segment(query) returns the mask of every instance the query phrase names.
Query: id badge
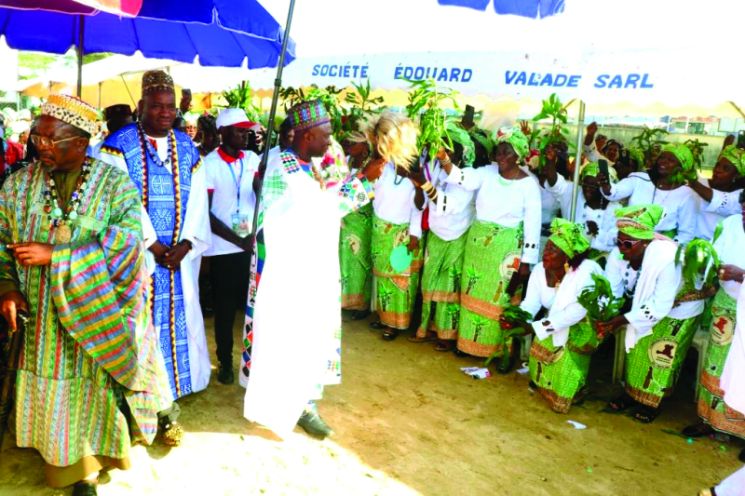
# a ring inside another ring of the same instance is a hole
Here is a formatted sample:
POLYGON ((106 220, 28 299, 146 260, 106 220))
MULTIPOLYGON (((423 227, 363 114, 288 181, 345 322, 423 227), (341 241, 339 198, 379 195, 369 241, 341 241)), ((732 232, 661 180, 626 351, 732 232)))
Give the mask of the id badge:
POLYGON ((231 216, 232 229, 239 237, 244 237, 250 234, 252 221, 247 215, 238 213, 233 213, 231 216))

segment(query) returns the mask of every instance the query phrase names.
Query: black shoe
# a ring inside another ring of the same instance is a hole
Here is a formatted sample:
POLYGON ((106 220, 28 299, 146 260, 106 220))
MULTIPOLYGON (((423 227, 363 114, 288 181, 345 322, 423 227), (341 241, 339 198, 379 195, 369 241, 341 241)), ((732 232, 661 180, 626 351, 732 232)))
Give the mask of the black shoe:
POLYGON ((229 385, 233 384, 235 380, 233 368, 231 363, 231 365, 227 366, 220 365, 217 378, 218 382, 225 385, 229 385))
POLYGON ((72 496, 97 496, 97 483, 93 483, 84 481, 78 481, 73 487, 72 496))
POLYGON ((351 320, 355 321, 362 320, 366 319, 371 313, 370 310, 359 310, 352 312, 351 317, 350 315, 351 320))
POLYGON ((297 424, 307 432, 311 436, 323 439, 333 434, 332 430, 322 419, 319 414, 313 411, 305 411, 298 420, 297 424))
POLYGON ((369 326, 371 329, 378 330, 386 329, 387 327, 378 320, 370 323, 369 326))
POLYGON ((742 449, 738 457, 739 461, 745 463, 745 449, 742 449))

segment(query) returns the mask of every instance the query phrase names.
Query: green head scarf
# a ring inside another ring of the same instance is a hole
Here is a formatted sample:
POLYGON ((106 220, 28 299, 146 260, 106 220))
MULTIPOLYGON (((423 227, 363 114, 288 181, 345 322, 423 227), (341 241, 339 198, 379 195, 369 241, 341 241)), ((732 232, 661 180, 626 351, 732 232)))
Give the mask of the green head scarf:
POLYGON ((488 132, 480 129, 475 128, 469 133, 471 138, 475 142, 477 142, 483 146, 487 153, 487 157, 491 157, 492 152, 494 147, 494 144, 490 138, 488 132))
POLYGON ((571 259, 579 254, 583 253, 590 248, 590 243, 584 233, 584 227, 580 224, 571 222, 561 218, 554 218, 551 224, 551 235, 548 239, 571 259))
POLYGON ((527 137, 517 128, 507 130, 498 130, 494 137, 494 140, 497 144, 505 142, 510 144, 521 161, 529 154, 529 142, 527 137))
MULTIPOLYGON (((580 179, 584 179, 586 177, 598 177, 600 170, 598 162, 589 162, 583 166, 580 172, 580 179)), ((612 183, 617 181, 617 173, 613 167, 608 168, 609 179, 612 183)))
POLYGON ((671 143, 663 145, 661 152, 668 152, 674 155, 681 165, 681 171, 675 174, 673 181, 677 183, 684 183, 686 179, 690 179, 692 174, 693 174, 692 178, 695 179, 694 157, 690 149, 687 145, 680 143, 675 144, 671 143))
POLYGON ((745 176, 745 150, 738 148, 734 145, 727 145, 720 155, 720 158, 725 158, 736 168, 738 172, 741 176, 745 176))
POLYGON ((618 231, 634 238, 642 240, 649 240, 654 239, 655 233, 655 228, 662 218, 664 213, 663 207, 655 204, 649 204, 645 205, 640 205, 630 206, 618 209, 616 212, 618 231))
POLYGON ((447 126, 447 132, 451 140, 461 145, 463 149, 462 159, 464 166, 469 167, 473 166, 475 159, 475 146, 468 132, 455 122, 449 122, 447 126))

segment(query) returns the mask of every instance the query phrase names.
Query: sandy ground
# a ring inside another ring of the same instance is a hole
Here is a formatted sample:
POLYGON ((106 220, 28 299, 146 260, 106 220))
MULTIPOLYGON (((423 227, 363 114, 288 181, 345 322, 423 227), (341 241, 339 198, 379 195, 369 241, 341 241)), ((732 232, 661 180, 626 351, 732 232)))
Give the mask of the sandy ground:
MULTIPOLYGON (((133 448, 131 471, 112 471, 98 490, 101 495, 151 495, 194 494, 223 495, 286 494, 401 495, 416 494, 449 495, 483 494, 578 495, 692 495, 738 468, 739 441, 708 439, 691 442, 673 433, 696 419, 689 371, 678 392, 655 422, 644 426, 623 415, 604 413, 605 401, 614 393, 606 381, 611 369, 609 353, 597 355, 591 377, 595 395, 566 415, 553 414, 536 394, 529 392, 527 376, 515 373, 476 381, 459 372, 461 366, 480 365, 480 361, 432 351, 430 343, 411 344, 403 337, 389 344, 368 329, 366 322, 345 324, 342 386, 329 388, 319 410, 336 432, 334 438, 319 442, 298 431, 284 441, 242 419, 243 390, 238 386, 224 386, 214 382, 207 391, 182 399, 182 423, 187 431, 182 447, 169 450, 161 446, 133 448), (588 429, 576 431, 566 420, 582 422, 588 429)), ((12 448, 8 442, 0 457, 0 495, 39 495, 70 494, 45 488, 41 460, 34 451, 12 448)))

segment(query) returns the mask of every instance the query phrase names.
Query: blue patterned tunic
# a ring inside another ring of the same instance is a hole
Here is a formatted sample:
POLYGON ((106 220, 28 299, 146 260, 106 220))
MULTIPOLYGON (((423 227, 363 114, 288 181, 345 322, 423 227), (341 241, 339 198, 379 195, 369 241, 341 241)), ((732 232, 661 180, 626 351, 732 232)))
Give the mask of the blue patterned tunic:
MULTIPOLYGON (((198 150, 187 135, 178 131, 172 131, 168 136, 170 156, 166 162, 156 161, 148 150, 143 136, 135 123, 123 128, 109 137, 102 148, 102 153, 122 156, 127 166, 130 177, 139 191, 159 242, 169 247, 175 245, 180 238, 191 188, 191 176, 201 164, 198 150), (143 168, 143 158, 147 166, 143 168)), ((174 398, 179 398, 192 392, 192 383, 190 371, 187 322, 182 284, 181 269, 171 270, 158 264, 154 270, 150 295, 153 323, 159 334, 159 341, 174 398)))

